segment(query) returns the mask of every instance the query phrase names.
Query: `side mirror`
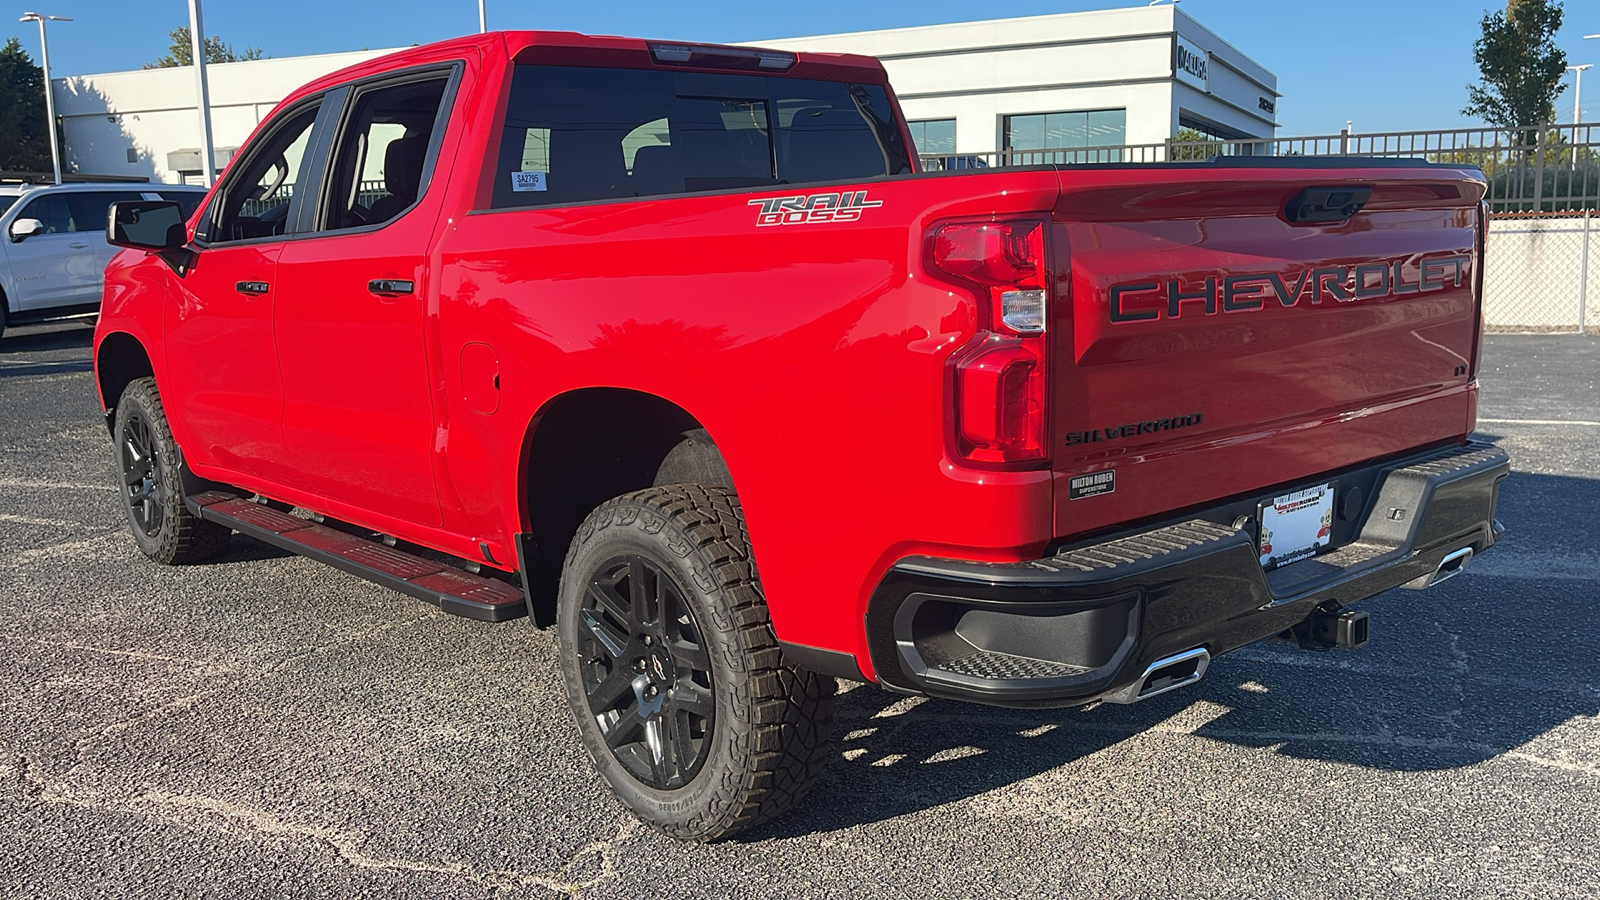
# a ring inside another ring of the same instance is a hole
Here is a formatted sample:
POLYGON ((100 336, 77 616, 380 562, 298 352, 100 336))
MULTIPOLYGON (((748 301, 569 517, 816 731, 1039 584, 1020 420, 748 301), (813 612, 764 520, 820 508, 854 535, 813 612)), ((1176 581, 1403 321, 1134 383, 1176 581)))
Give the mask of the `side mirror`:
POLYGON ((42 221, 32 218, 19 218, 13 222, 9 229, 11 242, 20 242, 30 236, 44 232, 45 227, 42 221))
POLYGON ((107 242, 115 246, 159 252, 180 250, 186 246, 188 239, 184 216, 179 203, 165 200, 136 200, 114 202, 109 206, 106 236, 107 242))

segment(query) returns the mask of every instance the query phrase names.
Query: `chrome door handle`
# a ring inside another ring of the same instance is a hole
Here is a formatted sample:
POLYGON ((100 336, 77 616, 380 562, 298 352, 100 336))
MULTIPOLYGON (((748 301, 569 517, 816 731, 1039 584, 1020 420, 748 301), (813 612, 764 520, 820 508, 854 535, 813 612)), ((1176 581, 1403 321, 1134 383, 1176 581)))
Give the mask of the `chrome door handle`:
POLYGON ((382 296, 389 296, 412 293, 414 289, 414 282, 409 280, 384 279, 369 280, 368 287, 369 292, 382 296))
POLYGON ((270 286, 268 282, 260 281, 241 281, 236 283, 236 290, 241 293, 249 295, 258 296, 267 294, 270 290, 270 286))

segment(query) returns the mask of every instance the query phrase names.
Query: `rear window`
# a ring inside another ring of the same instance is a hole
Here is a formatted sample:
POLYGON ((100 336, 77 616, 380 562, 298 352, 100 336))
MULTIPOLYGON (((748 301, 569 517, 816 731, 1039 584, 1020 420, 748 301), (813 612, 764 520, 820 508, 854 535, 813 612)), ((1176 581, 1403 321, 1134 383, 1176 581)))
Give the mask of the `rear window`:
POLYGON ((759 76, 644 70, 518 65, 515 70, 500 149, 492 205, 497 208, 567 204, 587 201, 843 180, 861 180, 909 172, 909 160, 883 86, 759 76))

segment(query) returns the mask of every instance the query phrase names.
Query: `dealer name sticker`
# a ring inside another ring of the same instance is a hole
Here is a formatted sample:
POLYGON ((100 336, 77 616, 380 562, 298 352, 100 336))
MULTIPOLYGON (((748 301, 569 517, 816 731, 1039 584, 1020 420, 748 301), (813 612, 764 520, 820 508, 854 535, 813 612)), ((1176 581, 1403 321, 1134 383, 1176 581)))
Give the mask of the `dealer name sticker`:
POLYGON ((1075 500, 1115 492, 1115 470, 1106 470, 1072 477, 1069 480, 1069 500, 1075 500))

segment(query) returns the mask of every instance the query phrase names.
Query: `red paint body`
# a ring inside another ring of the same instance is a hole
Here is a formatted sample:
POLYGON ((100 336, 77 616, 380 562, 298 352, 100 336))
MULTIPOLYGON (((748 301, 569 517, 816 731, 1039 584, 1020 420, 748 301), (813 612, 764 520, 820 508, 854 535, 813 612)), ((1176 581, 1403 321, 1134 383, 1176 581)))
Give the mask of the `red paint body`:
MULTIPOLYGON (((781 640, 853 653, 871 676, 862 621, 868 597, 889 566, 911 554, 994 561, 1037 559, 1052 544, 1469 433, 1474 421, 1480 178, 1470 170, 1211 166, 1120 166, 903 175, 847 186, 881 202, 854 221, 757 227, 762 197, 847 189, 836 185, 487 211, 511 62, 649 67, 643 41, 512 32, 418 48, 323 78, 285 101, 364 76, 442 60, 466 61, 434 175, 417 207, 379 231, 201 251, 185 279, 152 254, 124 250, 109 267, 97 341, 125 332, 147 349, 177 439, 196 473, 470 559, 516 560, 511 537, 527 528, 525 457, 542 410, 567 391, 622 387, 667 399, 700 421, 721 449, 742 500, 773 620, 781 640), (1044 218, 1050 267, 1048 461, 1017 470, 962 463, 952 449, 952 358, 974 338, 980 298, 929 271, 929 234, 942 221, 1044 218), (1204 299, 1185 300, 1171 319, 1162 291, 1125 294, 1126 308, 1158 317, 1112 323, 1111 286, 1177 279, 1185 293, 1235 273, 1278 273, 1291 286, 1304 268, 1399 262, 1403 281, 1416 284, 1428 259, 1465 255, 1462 274, 1427 292, 1345 301, 1305 294, 1286 307, 1259 281, 1260 309, 1206 312, 1204 299), (1281 209, 1305 185, 1372 185, 1366 209, 1339 225, 1290 226, 1281 209), (1114 467, 1116 492, 1069 502, 1068 477, 1114 467), (365 290, 369 278, 414 279, 415 294, 380 300, 365 290), (1134 426, 1128 437, 1067 445, 1068 433, 1134 426), (244 298, 232 284, 257 278, 275 283, 269 297, 244 298), (1196 425, 1139 433, 1138 424, 1198 414, 1196 425)), ((791 75, 883 83, 876 60, 803 54, 791 75)))

